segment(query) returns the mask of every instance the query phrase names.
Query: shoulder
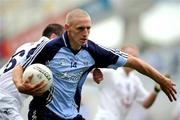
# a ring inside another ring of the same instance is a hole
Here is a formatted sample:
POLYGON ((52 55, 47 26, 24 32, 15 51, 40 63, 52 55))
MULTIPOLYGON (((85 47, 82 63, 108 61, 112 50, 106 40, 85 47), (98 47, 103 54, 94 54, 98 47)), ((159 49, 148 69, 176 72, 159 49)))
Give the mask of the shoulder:
POLYGON ((96 43, 91 40, 88 40, 87 44, 87 48, 94 50, 102 50, 111 51, 113 49, 107 48, 105 47, 96 43))
POLYGON ((61 48, 65 46, 64 42, 61 37, 59 37, 57 38, 49 41, 45 41, 47 42, 41 44, 36 48, 36 52, 33 54, 38 57, 36 57, 37 61, 39 59, 41 61, 48 60, 52 59, 61 48), (36 54, 37 52, 37 56, 36 54), (42 60, 43 59, 45 60, 42 60))
POLYGON ((116 52, 118 52, 114 49, 108 48, 101 45, 97 44, 90 40, 88 40, 87 47, 86 48, 88 51, 93 53, 99 56, 103 56, 108 57, 106 56, 116 55, 116 52))

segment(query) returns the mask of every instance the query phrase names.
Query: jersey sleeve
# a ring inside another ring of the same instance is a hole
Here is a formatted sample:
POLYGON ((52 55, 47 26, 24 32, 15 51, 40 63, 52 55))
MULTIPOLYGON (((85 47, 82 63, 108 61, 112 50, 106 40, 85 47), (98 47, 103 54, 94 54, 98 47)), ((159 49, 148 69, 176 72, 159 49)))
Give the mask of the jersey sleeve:
POLYGON ((88 41, 88 50, 92 56, 95 60, 95 66, 101 68, 107 68, 107 67, 115 69, 122 66, 127 62, 128 54, 127 54, 116 49, 112 49, 106 48, 102 46, 98 45, 91 41, 88 41))

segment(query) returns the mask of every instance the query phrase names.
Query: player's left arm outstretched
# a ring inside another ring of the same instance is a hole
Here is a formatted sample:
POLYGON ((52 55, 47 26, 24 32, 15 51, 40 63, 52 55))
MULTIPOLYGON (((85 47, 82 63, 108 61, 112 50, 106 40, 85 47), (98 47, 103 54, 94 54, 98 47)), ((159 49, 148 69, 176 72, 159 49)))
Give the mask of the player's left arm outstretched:
POLYGON ((128 59, 126 65, 125 63, 124 67, 130 67, 147 76, 151 78, 156 82, 159 83, 161 88, 168 97, 171 102, 174 100, 176 100, 176 92, 177 94, 175 87, 175 83, 167 77, 161 74, 155 69, 151 66, 145 63, 145 62, 138 58, 131 56, 133 55, 128 55, 128 59))

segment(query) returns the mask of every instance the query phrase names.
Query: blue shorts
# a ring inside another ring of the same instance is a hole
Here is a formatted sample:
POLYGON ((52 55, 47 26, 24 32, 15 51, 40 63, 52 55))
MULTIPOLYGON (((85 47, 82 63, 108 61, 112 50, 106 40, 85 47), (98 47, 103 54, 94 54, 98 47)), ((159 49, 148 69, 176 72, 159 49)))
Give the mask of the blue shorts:
POLYGON ((77 115, 75 118, 71 119, 67 119, 61 118, 51 111, 46 107, 40 109, 39 108, 37 109, 32 109, 32 107, 29 111, 28 116, 28 120, 85 120, 81 115, 77 115))
POLYGON ((41 96, 37 97, 39 96, 34 97, 29 106, 28 120, 85 120, 81 115, 77 115, 75 118, 71 119, 67 119, 61 118, 46 107, 46 105, 51 101, 48 99, 47 101, 47 97, 48 98, 52 98, 48 96, 51 96, 50 92, 48 90, 47 92, 42 95, 44 96, 41 96))

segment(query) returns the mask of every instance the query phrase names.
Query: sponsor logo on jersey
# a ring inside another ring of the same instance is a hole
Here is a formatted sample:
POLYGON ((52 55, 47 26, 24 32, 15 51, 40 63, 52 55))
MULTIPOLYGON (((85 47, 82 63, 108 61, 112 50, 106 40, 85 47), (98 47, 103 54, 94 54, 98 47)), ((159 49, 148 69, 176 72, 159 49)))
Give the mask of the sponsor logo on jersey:
POLYGON ((83 71, 81 71, 77 73, 63 72, 62 71, 59 75, 60 78, 64 80, 72 81, 76 81, 80 80, 81 77, 83 73, 83 71))

